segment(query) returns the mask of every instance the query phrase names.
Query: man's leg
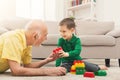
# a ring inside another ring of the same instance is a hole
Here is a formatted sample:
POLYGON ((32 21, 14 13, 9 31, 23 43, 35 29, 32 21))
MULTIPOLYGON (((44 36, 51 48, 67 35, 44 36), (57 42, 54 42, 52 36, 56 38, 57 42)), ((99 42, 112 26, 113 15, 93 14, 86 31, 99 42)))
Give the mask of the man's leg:
POLYGON ((105 59, 105 65, 108 67, 110 67, 110 59, 105 59))

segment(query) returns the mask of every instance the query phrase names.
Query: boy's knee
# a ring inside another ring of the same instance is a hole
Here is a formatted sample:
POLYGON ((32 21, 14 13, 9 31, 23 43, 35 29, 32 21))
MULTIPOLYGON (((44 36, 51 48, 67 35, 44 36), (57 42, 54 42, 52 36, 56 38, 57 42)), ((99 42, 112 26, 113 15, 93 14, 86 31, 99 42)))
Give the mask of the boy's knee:
POLYGON ((85 63, 85 67, 86 71, 95 72, 99 70, 100 70, 100 69, 98 65, 86 62, 85 63))
POLYGON ((96 72, 96 71, 100 70, 99 67, 85 67, 86 71, 92 72, 96 72))

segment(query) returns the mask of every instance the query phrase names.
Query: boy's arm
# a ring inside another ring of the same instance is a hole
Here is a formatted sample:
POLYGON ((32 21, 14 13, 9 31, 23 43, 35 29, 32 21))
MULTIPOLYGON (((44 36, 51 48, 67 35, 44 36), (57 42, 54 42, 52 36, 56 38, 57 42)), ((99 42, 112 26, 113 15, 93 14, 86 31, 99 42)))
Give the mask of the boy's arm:
POLYGON ((75 49, 71 51, 68 52, 69 56, 70 57, 79 56, 81 52, 82 47, 81 44, 80 39, 77 39, 76 43, 75 44, 75 49))

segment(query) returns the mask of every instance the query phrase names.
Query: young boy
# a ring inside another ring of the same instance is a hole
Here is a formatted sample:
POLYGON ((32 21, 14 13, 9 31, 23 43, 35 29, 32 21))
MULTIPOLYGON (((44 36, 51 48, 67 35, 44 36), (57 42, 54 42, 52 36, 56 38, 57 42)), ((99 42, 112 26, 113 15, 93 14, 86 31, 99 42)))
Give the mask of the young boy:
MULTIPOLYGON (((59 56, 60 58, 56 60, 56 66, 61 66, 66 68, 69 73, 70 71, 70 69, 72 65, 74 60, 82 60, 81 55, 80 57, 80 53, 82 49, 80 38, 78 38, 75 34, 74 36, 75 27, 75 23, 73 19, 69 18, 67 18, 63 19, 59 24, 60 28, 60 35, 63 37, 59 39, 58 42, 58 47, 62 47, 63 50, 62 50, 58 52, 62 55, 59 56)), ((104 70, 108 68, 105 66, 99 66, 96 64, 89 63, 84 61, 85 65, 86 72, 87 71, 95 72, 101 69, 105 69, 104 70)))

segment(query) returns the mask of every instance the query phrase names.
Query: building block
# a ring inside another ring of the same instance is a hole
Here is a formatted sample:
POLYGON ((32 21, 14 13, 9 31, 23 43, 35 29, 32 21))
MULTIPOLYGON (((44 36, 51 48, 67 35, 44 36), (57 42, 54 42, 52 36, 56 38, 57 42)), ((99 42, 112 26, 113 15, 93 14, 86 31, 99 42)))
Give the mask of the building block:
POLYGON ((85 63, 81 60, 74 60, 73 65, 75 65, 75 63, 85 63))
POLYGON ((75 74, 76 72, 76 70, 70 70, 71 75, 72 74, 75 74))
POLYGON ((77 62, 77 60, 74 60, 73 64, 74 66, 77 62))
POLYGON ((74 60, 73 65, 71 67, 71 73, 73 73, 73 71, 72 70, 76 71, 74 73, 76 73, 76 75, 80 75, 85 73, 85 65, 83 61, 79 60, 74 60), (75 69, 73 69, 73 68, 74 68, 75 69))
POLYGON ((57 49, 59 50, 63 50, 62 47, 58 47, 57 49))
POLYGON ((79 63, 79 67, 81 68, 85 68, 85 64, 83 63, 79 63))
POLYGON ((108 73, 104 70, 100 70, 96 72, 95 73, 94 71, 95 75, 100 76, 106 76, 107 74, 108 73))
POLYGON ((95 76, 93 72, 85 72, 84 75, 84 77, 94 78, 95 76))
POLYGON ((75 74, 76 73, 76 69, 75 65, 72 65, 71 68, 70 72, 71 74, 75 74))
POLYGON ((61 50, 63 50, 62 47, 59 47, 53 50, 54 55, 55 54, 59 52, 61 50))
POLYGON ((57 53, 56 50, 53 50, 53 53, 56 54, 57 53))
POLYGON ((72 65, 71 68, 71 70, 75 70, 76 69, 75 65, 72 65))
POLYGON ((85 73, 85 69, 77 68, 76 69, 76 73, 77 75, 81 75, 85 73))
MULTIPOLYGON (((61 48, 63 47, 59 47, 55 49, 54 48, 53 53, 54 55, 58 55, 59 51, 64 49, 61 48)), ((54 57, 53 60, 55 59, 54 57)))

